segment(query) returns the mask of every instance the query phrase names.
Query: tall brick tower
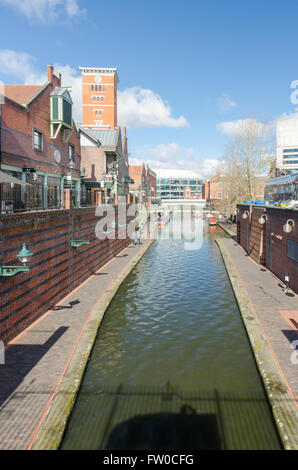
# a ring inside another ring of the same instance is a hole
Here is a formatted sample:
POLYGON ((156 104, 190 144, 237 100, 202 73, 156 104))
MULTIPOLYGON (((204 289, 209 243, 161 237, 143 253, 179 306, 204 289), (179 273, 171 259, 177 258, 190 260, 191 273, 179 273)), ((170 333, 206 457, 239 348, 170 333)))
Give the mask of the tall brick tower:
POLYGON ((86 128, 101 129, 99 128, 110 129, 115 129, 117 126, 117 85, 119 81, 116 68, 95 68, 79 67, 82 74, 82 90, 83 118, 82 127, 86 128))

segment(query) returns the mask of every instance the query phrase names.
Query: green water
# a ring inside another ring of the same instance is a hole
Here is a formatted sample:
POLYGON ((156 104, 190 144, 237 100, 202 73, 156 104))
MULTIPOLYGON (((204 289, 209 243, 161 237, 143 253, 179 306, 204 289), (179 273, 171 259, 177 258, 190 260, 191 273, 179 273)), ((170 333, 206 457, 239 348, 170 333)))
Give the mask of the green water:
POLYGON ((61 448, 100 448, 106 440, 106 435, 116 424, 137 414, 164 411, 178 411, 183 403, 189 403, 197 413, 204 411, 216 415, 226 436, 225 448, 279 448, 278 441, 262 385, 234 296, 215 238, 226 236, 219 227, 209 227, 206 223, 196 222, 201 233, 197 244, 192 247, 175 238, 175 232, 170 234, 170 239, 156 240, 142 259, 120 288, 107 311, 99 331, 75 406, 61 448), (169 382, 170 390, 183 391, 178 393, 169 408, 162 401, 158 403, 151 398, 166 388, 169 382), (202 391, 206 391, 209 402, 215 404, 209 407, 202 400, 202 391), (113 407, 121 394, 116 413, 113 407), (119 384, 127 393, 119 393, 119 384), (219 404, 223 415, 218 418, 219 404), (249 440, 250 431, 253 437, 249 440))

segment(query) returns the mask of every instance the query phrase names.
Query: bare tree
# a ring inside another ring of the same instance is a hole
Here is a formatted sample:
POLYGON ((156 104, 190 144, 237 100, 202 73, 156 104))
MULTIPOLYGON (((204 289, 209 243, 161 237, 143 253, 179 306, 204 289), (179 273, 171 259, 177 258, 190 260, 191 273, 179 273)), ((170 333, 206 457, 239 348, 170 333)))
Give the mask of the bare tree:
POLYGON ((269 172, 272 159, 273 143, 270 125, 259 122, 254 118, 249 118, 238 122, 231 137, 220 169, 223 186, 223 192, 224 204, 227 211, 233 212, 237 203, 247 200, 254 201, 260 193, 260 185, 266 178, 269 172))

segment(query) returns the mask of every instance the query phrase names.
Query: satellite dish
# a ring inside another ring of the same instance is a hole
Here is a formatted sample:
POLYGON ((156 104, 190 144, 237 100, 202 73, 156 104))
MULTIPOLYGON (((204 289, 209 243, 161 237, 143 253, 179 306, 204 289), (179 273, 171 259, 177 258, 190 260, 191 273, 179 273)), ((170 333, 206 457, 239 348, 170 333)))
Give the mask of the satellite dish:
POLYGON ((61 154, 59 150, 55 150, 54 154, 54 158, 56 162, 56 163, 60 163, 61 161, 61 154))

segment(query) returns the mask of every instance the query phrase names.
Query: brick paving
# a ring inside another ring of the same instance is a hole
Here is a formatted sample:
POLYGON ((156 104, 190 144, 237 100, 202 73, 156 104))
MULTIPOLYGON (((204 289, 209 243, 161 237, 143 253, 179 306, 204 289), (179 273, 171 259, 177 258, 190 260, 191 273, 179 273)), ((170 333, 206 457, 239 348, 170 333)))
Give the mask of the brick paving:
POLYGON ((287 296, 284 290, 284 285, 271 273, 261 265, 256 264, 232 238, 220 240, 224 245, 232 263, 247 293, 254 310, 259 319, 265 334, 275 356, 275 359, 285 378, 285 384, 289 389, 297 408, 298 396, 298 350, 296 355, 292 343, 298 340, 298 296, 291 292, 287 296))
POLYGON ((5 357, 5 364, 0 366, 0 426, 1 432, 0 449, 27 449, 54 392, 67 367, 69 359, 75 348, 89 314, 106 291, 110 289, 114 279, 129 263, 133 261, 149 242, 139 245, 130 245, 56 305, 53 310, 49 311, 6 346, 5 357))

